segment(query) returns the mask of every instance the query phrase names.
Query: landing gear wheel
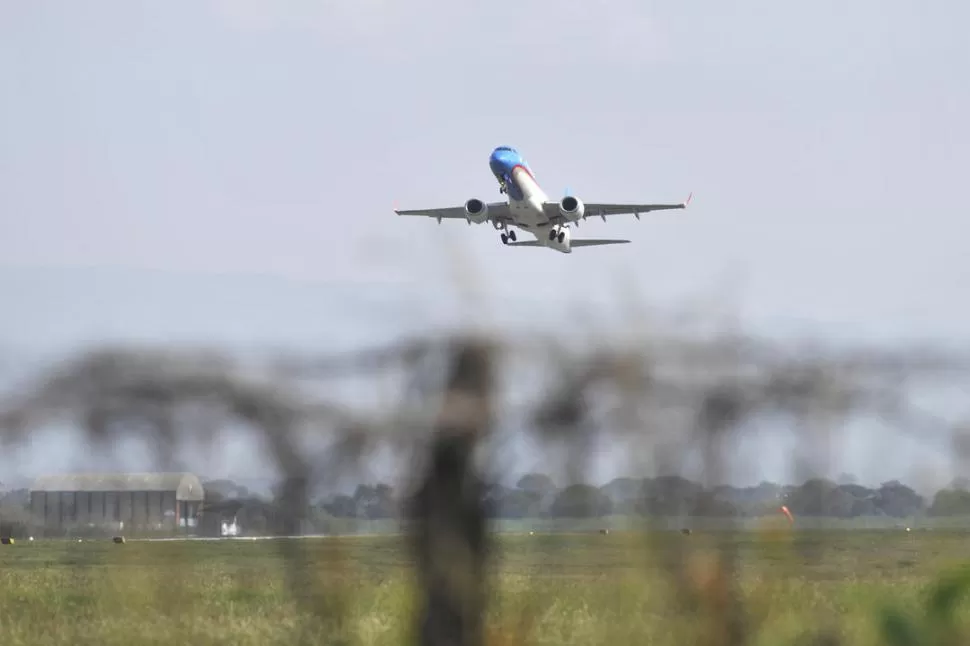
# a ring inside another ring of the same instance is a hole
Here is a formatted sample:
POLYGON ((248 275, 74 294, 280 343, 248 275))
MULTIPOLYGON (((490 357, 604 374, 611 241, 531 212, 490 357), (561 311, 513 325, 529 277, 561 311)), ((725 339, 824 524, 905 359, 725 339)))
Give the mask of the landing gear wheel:
POLYGON ((517 240, 516 234, 515 231, 510 229, 508 232, 507 236, 509 240, 513 241, 513 242, 517 240))
POLYGON ((564 231, 560 231, 558 235, 558 239, 559 243, 564 243, 565 233, 564 231))
POLYGON ((508 244, 509 238, 511 236, 509 236, 502 232, 501 237, 500 235, 503 244, 508 244))
POLYGON ((555 240, 557 235, 557 230, 554 228, 550 230, 548 238, 551 241, 555 240))

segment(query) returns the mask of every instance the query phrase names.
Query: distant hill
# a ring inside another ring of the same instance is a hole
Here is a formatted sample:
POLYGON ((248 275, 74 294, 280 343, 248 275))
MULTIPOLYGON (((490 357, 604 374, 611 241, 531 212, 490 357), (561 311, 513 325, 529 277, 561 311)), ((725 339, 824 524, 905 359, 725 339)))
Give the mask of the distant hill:
POLYGON ((418 323, 422 317, 421 303, 430 299, 406 285, 364 284, 301 281, 271 276, 168 272, 139 269, 97 268, 22 268, 0 267, 0 296, 5 308, 0 320, 0 348, 6 356, 54 352, 82 344, 105 340, 157 342, 216 342, 224 346, 340 347, 395 335, 401 326, 418 323))
POLYGON ((5 305, 0 320, 0 382, 5 369, 23 359, 40 355, 55 355, 89 344, 107 341, 126 342, 215 344, 230 349, 273 348, 339 350, 382 343, 403 335, 422 335, 468 323, 492 325, 504 330, 513 325, 519 334, 531 329, 548 334, 561 333, 574 340, 587 320, 616 321, 616 297, 606 293, 573 293, 566 289, 538 302, 528 290, 500 290, 489 293, 475 307, 447 286, 447 279, 434 286, 421 282, 382 283, 345 281, 312 281, 257 274, 223 274, 100 267, 0 267, 0 301, 5 305), (566 327, 560 325, 566 317, 572 322, 566 327))

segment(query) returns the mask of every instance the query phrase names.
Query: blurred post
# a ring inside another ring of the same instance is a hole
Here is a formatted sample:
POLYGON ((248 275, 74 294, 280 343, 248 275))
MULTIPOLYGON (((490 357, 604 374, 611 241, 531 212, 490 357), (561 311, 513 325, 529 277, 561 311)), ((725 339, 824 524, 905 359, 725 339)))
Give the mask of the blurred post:
POLYGON ((474 463, 475 447, 491 428, 493 388, 490 350, 476 342, 460 341, 451 352, 448 381, 431 442, 426 468, 411 502, 412 548, 415 554, 419 589, 417 624, 419 642, 423 646, 479 646, 484 643, 485 585, 484 577, 487 552, 487 511, 485 507, 485 481, 474 463))

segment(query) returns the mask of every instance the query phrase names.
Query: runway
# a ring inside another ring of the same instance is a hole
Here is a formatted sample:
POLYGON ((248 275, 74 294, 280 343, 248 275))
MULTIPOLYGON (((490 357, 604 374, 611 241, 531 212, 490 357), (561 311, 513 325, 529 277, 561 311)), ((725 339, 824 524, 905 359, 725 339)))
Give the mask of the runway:
POLYGON ((204 537, 196 536, 174 537, 144 538, 126 538, 125 542, 182 542, 197 541, 201 542, 224 541, 249 541, 272 540, 297 540, 330 538, 333 536, 320 534, 308 534, 306 535, 276 536, 230 536, 204 537))

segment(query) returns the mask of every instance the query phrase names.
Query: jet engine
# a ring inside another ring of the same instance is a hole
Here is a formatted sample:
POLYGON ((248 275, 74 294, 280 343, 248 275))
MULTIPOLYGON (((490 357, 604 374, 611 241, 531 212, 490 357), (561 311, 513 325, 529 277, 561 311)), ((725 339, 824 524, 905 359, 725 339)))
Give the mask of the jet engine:
POLYGON ((583 217, 585 213, 585 205, 580 199, 572 196, 567 196, 562 198, 559 204, 559 208, 560 214, 570 222, 575 222, 583 217))
POLYGON ((464 208, 467 218, 472 222, 476 224, 480 224, 486 221, 488 216, 488 211, 487 204, 481 200, 473 197, 466 202, 464 208))

